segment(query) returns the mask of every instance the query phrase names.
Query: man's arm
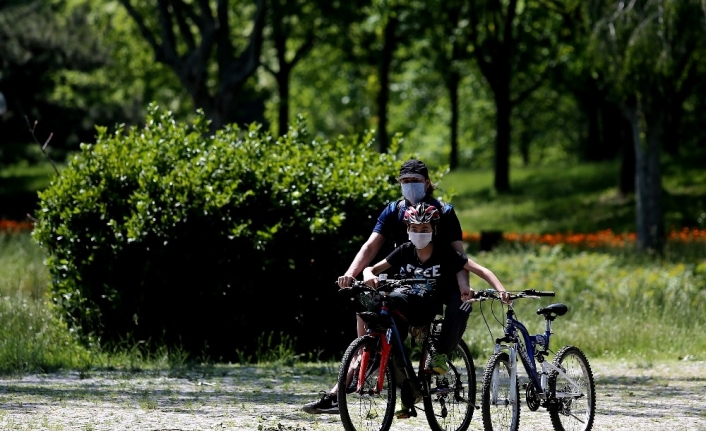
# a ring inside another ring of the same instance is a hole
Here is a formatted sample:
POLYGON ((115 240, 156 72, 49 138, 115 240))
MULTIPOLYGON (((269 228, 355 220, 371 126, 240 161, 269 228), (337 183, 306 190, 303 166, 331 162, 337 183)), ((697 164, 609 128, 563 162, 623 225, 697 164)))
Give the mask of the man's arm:
POLYGON ((368 265, 380 250, 385 241, 385 237, 374 231, 358 252, 350 266, 343 276, 339 277, 338 281, 339 287, 349 287, 354 278, 368 265))

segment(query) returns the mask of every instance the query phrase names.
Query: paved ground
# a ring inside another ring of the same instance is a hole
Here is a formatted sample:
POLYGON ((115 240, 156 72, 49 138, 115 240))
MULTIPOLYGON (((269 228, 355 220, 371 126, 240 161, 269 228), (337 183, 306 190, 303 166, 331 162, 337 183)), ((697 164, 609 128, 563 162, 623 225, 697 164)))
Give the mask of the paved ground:
MULTIPOLYGON (((336 364, 308 364, 291 367, 274 367, 220 366, 196 370, 128 373, 119 371, 93 372, 88 375, 65 373, 0 378, 0 431, 25 430, 136 431, 177 430, 337 431, 343 428, 337 415, 307 415, 300 410, 301 405, 318 397, 317 392, 333 383, 336 364)), ((706 430, 706 362, 677 362, 646 364, 629 364, 618 362, 592 361, 597 387, 597 412, 594 429, 642 431, 663 430, 706 430)), ((548 414, 540 409, 537 413, 522 409, 520 429, 536 431, 552 430, 548 414)), ((428 426, 423 416, 417 418, 394 421, 392 430, 426 430, 428 426)), ((482 430, 478 413, 472 421, 471 430, 482 430)))

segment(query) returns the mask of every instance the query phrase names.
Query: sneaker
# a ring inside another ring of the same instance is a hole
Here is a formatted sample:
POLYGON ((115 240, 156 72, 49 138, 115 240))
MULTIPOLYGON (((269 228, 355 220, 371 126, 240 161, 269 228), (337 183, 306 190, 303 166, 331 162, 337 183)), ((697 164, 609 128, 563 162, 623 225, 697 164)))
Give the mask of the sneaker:
POLYGON ((403 405, 401 405, 401 408, 395 412, 395 417, 398 419, 406 419, 417 416, 416 409, 413 407, 410 408, 403 405))
POLYGON ((320 400, 306 404, 301 409, 307 413, 314 414, 339 414, 339 409, 338 404, 337 395, 329 392, 323 392, 320 400))
POLYGON ((434 353, 431 362, 431 366, 434 371, 439 374, 446 374, 449 370, 447 362, 447 356, 444 354, 434 353))

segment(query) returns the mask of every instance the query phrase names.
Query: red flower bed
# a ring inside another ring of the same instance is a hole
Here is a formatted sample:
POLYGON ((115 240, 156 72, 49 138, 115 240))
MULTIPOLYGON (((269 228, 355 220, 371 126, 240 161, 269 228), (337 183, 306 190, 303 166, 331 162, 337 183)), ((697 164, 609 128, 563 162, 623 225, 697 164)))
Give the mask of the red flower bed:
POLYGON ((32 230, 33 226, 32 222, 28 221, 0 220, 0 233, 9 233, 28 232, 32 230))
MULTIPOLYGON (((531 244, 537 244, 554 245, 563 244, 593 248, 600 247, 620 247, 634 244, 636 240, 636 233, 615 233, 608 229, 594 233, 571 233, 537 234, 503 233, 503 240, 509 242, 515 242, 531 244)), ((691 243, 696 242, 706 242, 706 230, 685 228, 678 231, 671 231, 667 236, 667 240, 671 242, 691 243)), ((463 232, 463 240, 470 243, 479 242, 481 237, 480 233, 471 233, 463 232)))

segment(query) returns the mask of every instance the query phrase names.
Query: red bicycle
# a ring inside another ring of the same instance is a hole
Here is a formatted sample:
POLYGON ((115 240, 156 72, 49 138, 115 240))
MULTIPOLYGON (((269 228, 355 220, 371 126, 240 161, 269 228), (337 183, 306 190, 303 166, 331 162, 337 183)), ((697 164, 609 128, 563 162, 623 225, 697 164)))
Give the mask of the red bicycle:
POLYGON ((468 428, 475 408, 476 378, 474 363, 466 344, 462 340, 453 352, 447 356, 448 373, 440 375, 427 369, 426 364, 432 348, 432 335, 437 335, 441 329, 442 319, 437 317, 427 326, 410 328, 412 343, 421 343, 418 365, 416 369, 404 346, 392 315, 404 318, 396 309, 388 294, 397 287, 408 287, 420 283, 420 279, 380 280, 378 290, 374 289, 359 281, 354 282, 350 291, 354 297, 370 311, 359 313, 366 323, 367 333, 353 341, 346 350, 339 369, 338 384, 338 400, 341 419, 346 431, 388 431, 394 418, 398 383, 408 384, 416 401, 411 411, 416 415, 416 409, 421 400, 423 410, 432 431, 464 431, 468 428))

